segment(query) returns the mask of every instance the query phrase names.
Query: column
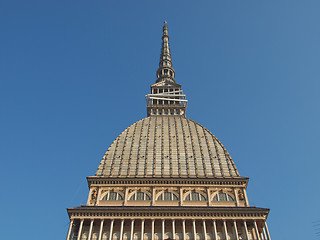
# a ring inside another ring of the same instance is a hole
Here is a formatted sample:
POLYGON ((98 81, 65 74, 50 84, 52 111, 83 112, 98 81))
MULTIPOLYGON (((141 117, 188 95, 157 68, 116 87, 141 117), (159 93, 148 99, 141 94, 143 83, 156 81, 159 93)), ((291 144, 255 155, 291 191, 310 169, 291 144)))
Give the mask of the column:
POLYGON ((155 200, 156 192, 156 191, 154 187, 152 189, 152 206, 156 205, 155 204, 155 202, 156 198, 155 200))
POLYGON ((82 230, 84 219, 81 219, 79 230, 77 240, 80 240, 81 236, 82 230))
POLYGON ((98 240, 101 240, 102 239, 102 235, 103 229, 104 221, 102 218, 100 225, 99 236, 98 240))
POLYGON ((98 187, 97 190, 97 194, 96 205, 98 205, 101 197, 101 188, 98 187))
POLYGON ((161 235, 162 240, 164 240, 165 228, 165 221, 166 220, 162 219, 162 237, 161 235))
POLYGON ((215 240, 219 239, 218 238, 217 233, 216 220, 213 220, 213 235, 215 240))
POLYGON ((66 240, 70 240, 71 233, 73 225, 74 220, 72 219, 70 222, 70 223, 67 236, 66 240))
POLYGON ((238 196, 237 191, 234 187, 233 189, 234 195, 235 196, 236 206, 239 206, 239 200, 238 196))
POLYGON ((244 220, 243 222, 245 231, 246 239, 248 240, 249 238, 248 230, 246 221, 244 220))
POLYGON ((144 240, 144 224, 145 220, 143 218, 141 221, 141 240, 144 240))
POLYGON ((186 239, 186 232, 185 221, 183 218, 182 222, 183 232, 183 239, 186 239))
POLYGON ((238 232, 236 222, 234 219, 233 222, 234 228, 235 240, 239 240, 238 232))
POLYGON ((225 239, 228 239, 228 234, 227 229, 226 220, 223 220, 223 225, 225 237, 225 239))
POLYGON ((203 223, 203 228, 204 240, 207 240, 207 236, 206 227, 206 223, 204 219, 202 223, 203 223))
POLYGON ((265 229, 265 227, 263 227, 263 235, 265 240, 268 240, 267 235, 265 229))
POLYGON ((207 188, 207 192, 208 202, 208 206, 211 206, 211 195, 210 190, 211 189, 207 188))
POLYGON ((109 239, 112 239, 113 231, 114 219, 112 219, 110 224, 110 228, 109 239))
POLYGON ((124 202, 124 206, 127 206, 128 196, 129 190, 127 186, 125 190, 124 202))
POLYGON ((264 221, 265 229, 267 234, 268 240, 271 240, 270 234, 268 228, 266 221, 264 221))
POLYGON ((151 239, 154 240, 154 229, 155 221, 156 220, 152 219, 152 226, 151 235, 152 235, 151 239))
POLYGON ((244 194, 245 196, 244 195, 246 206, 250 206, 249 205, 247 194, 246 189, 243 189, 244 194))
POLYGON ((196 224, 194 219, 192 220, 193 228, 193 232, 194 240, 196 240, 196 235, 197 237, 196 232, 196 224))
POLYGON ((124 239, 123 238, 123 231, 124 223, 124 219, 121 220, 120 234, 120 240, 124 239))
POLYGON ((176 220, 172 219, 172 239, 175 239, 175 221, 176 220))
POLYGON ((89 232, 88 240, 91 240, 92 232, 93 227, 94 219, 91 219, 90 225, 89 232))
POLYGON ((133 240, 134 228, 134 219, 132 219, 131 222, 131 227, 130 240, 133 240))
POLYGON ((256 234, 258 240, 260 240, 259 232, 258 229, 257 224, 255 219, 254 222, 254 226, 256 234))
POLYGON ((184 189, 180 188, 180 206, 183 206, 183 190, 184 189))

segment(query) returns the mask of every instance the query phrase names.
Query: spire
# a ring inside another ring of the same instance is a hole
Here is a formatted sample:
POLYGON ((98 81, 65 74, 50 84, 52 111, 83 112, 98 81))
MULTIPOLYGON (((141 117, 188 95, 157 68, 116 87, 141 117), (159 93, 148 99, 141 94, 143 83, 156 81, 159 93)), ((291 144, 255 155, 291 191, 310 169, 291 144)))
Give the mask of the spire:
POLYGON ((172 67, 172 63, 169 46, 169 39, 167 23, 165 20, 163 28, 162 45, 159 66, 157 73, 157 80, 155 84, 151 85, 151 93, 145 96, 147 103, 147 112, 148 116, 158 115, 174 115, 185 116, 188 100, 186 100, 186 96, 183 92, 180 85, 176 83, 174 79, 175 73, 174 69, 172 67))
POLYGON ((159 67, 157 71, 157 82, 165 81, 169 81, 175 83, 174 76, 175 76, 175 72, 173 68, 172 67, 172 63, 169 45, 169 39, 167 23, 165 20, 163 28, 162 43, 161 53, 160 58, 159 67))

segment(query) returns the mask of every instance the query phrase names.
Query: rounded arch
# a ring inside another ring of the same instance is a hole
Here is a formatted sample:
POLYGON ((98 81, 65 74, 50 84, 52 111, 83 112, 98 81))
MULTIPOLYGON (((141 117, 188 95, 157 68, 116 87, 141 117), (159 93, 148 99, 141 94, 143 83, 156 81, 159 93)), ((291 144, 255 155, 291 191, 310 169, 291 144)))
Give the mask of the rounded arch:
POLYGON ((123 198, 122 194, 116 191, 110 190, 106 192, 102 195, 101 200, 106 201, 122 201, 123 199, 123 198))
POLYGON ((191 190, 193 191, 189 191, 186 195, 184 199, 186 201, 207 201, 207 198, 204 193, 200 193, 202 192, 191 190))
POLYGON ((162 191, 156 195, 156 200, 159 201, 178 201, 179 199, 179 198, 176 193, 172 192, 173 191, 164 190, 162 191))
POLYGON ((226 202, 234 202, 235 200, 234 196, 231 196, 231 194, 221 191, 220 191, 216 193, 215 193, 212 198, 212 202, 213 201, 219 202, 217 201, 226 202))
POLYGON ((149 194, 145 192, 140 190, 137 190, 135 191, 128 196, 128 199, 131 201, 150 201, 151 199, 151 198, 149 194))

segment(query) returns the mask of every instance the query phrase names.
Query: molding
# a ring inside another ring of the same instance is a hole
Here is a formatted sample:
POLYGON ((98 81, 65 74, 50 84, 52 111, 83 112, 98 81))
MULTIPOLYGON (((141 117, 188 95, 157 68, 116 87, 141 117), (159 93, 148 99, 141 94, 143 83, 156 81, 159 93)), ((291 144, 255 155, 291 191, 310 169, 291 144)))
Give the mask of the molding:
POLYGON ((270 210, 269 209, 252 207, 229 207, 231 208, 223 207, 147 207, 149 208, 135 206, 133 207, 128 206, 126 207, 101 207, 80 206, 82 207, 71 208, 67 209, 68 213, 70 219, 86 218, 95 219, 121 219, 125 218, 140 219, 150 219, 159 218, 170 219, 174 218, 183 219, 229 219, 250 220, 254 219, 261 220, 266 220, 270 210))
POLYGON ((248 183, 249 179, 245 177, 233 178, 185 178, 132 178, 110 178, 104 177, 92 176, 87 178, 89 189, 93 185, 105 185, 130 186, 134 185, 135 186, 139 185, 150 186, 160 185, 173 186, 189 186, 187 185, 194 186, 194 185, 201 186, 223 186, 225 185, 230 186, 232 185, 246 187, 248 183))

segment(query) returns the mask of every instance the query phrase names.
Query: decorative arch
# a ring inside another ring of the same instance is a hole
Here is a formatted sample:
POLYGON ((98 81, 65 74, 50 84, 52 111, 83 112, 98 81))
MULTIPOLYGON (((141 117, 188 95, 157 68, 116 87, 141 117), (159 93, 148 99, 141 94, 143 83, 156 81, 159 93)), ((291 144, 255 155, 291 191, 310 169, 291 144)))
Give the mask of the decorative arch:
POLYGON ((175 193, 170 191, 165 190, 157 194, 157 196, 156 200, 159 201, 178 201, 179 199, 179 198, 175 193))
POLYGON ((217 203, 217 201, 228 202, 233 202, 235 201, 234 196, 232 196, 229 194, 225 192, 221 191, 218 192, 213 196, 212 201, 216 201, 217 203))
POLYGON ((102 196, 101 200, 106 201, 121 201, 123 200, 123 196, 118 192, 111 190, 106 192, 102 195, 102 196))
POLYGON ((128 199, 131 201, 150 201, 151 199, 150 195, 148 193, 138 190, 136 191, 135 191, 131 194, 130 194, 128 199))
POLYGON ((205 195, 205 194, 202 193, 197 191, 189 191, 189 192, 186 196, 184 200, 187 201, 207 201, 207 199, 205 195))

